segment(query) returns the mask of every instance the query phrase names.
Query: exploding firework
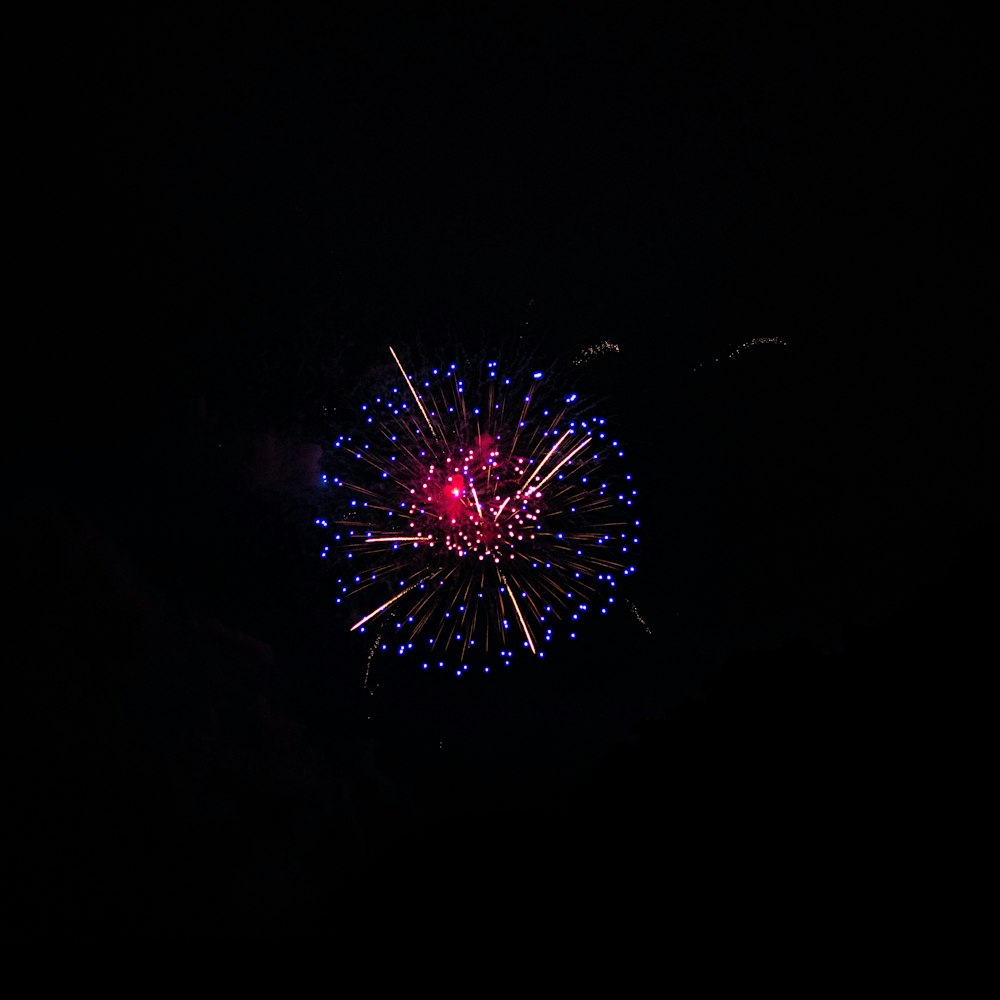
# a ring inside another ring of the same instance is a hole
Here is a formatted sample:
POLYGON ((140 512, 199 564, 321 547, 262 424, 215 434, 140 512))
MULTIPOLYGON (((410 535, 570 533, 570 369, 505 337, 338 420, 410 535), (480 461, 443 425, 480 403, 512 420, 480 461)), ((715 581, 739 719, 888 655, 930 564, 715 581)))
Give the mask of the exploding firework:
POLYGON ((416 655, 424 668, 452 668, 457 675, 508 665, 516 652, 543 657, 546 645, 563 632, 574 638, 585 613, 608 614, 621 579, 633 573, 633 550, 638 541, 637 491, 625 467, 623 449, 603 417, 554 373, 517 367, 508 373, 499 360, 456 362, 410 375, 392 350, 397 376, 358 408, 358 427, 335 438, 324 477, 333 511, 316 522, 324 534, 322 554, 336 565, 336 600, 351 612, 352 630, 376 635, 371 650, 416 655))

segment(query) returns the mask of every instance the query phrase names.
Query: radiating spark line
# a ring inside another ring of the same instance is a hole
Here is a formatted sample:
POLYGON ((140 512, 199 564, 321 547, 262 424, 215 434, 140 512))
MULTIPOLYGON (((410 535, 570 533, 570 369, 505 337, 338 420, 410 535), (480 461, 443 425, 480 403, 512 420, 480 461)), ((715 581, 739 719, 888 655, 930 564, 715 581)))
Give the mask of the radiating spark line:
POLYGON ((534 478, 540 475, 541 470, 552 456, 556 453, 564 441, 572 433, 568 429, 550 449, 535 468, 526 470, 528 474, 534 478))
POLYGON ((418 536, 395 536, 377 537, 365 538, 365 544, 374 543, 407 542, 419 542, 430 541, 429 536, 416 535, 418 536))
POLYGON ((528 496, 542 488, 554 475, 578 453, 589 445, 593 439, 587 438, 579 444, 566 455, 547 475, 543 480, 531 486, 525 491, 525 495, 528 496))
POLYGON ((527 641, 533 655, 537 652, 531 632, 524 618, 513 592, 509 586, 502 572, 500 578, 506 593, 510 599, 527 641))
POLYGON ((352 626, 350 630, 353 631, 360 627, 400 599, 409 591, 419 584, 414 583, 375 609, 352 626))
POLYGON ((432 436, 437 436, 428 414, 419 396, 414 389, 410 378, 407 374, 393 348, 390 345, 389 349, 391 354, 404 378, 404 380, 425 419, 432 436))

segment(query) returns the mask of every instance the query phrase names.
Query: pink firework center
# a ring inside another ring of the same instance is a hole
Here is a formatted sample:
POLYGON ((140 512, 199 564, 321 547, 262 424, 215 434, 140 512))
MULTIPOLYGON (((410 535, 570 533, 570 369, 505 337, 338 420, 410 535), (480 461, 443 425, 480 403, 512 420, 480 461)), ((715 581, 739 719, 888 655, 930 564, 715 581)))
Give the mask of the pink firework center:
POLYGON ((420 488, 411 490, 410 529, 417 530, 421 525, 428 534, 413 536, 413 545, 442 545, 459 556, 470 556, 479 560, 492 559, 498 566, 504 557, 515 560, 515 545, 534 538, 533 524, 541 513, 539 495, 532 506, 530 488, 522 489, 517 485, 523 478, 524 459, 515 460, 513 474, 506 474, 500 451, 479 444, 455 460, 447 459, 443 469, 430 465, 420 488))
POLYGON ((508 663, 516 648, 542 657, 562 621, 573 638, 582 613, 598 606, 603 614, 612 606, 619 577, 631 575, 630 550, 639 541, 631 477, 620 470, 622 451, 606 430, 604 419, 583 411, 575 393, 553 393, 540 371, 527 375, 528 389, 500 373, 498 362, 487 362, 465 377, 456 363, 416 379, 405 372, 393 353, 405 381, 361 408, 365 430, 338 437, 334 452, 348 460, 326 479, 342 502, 337 517, 319 519, 316 524, 333 535, 322 551, 350 570, 338 578, 338 601, 356 609, 352 631, 374 631, 374 650, 422 653, 424 668, 453 666, 459 675, 471 668, 508 663))

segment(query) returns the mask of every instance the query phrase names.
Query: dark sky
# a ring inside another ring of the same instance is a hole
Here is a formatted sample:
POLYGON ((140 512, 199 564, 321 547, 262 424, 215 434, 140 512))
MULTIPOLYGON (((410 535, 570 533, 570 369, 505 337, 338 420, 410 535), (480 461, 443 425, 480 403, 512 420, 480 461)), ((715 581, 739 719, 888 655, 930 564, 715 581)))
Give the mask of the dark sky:
POLYGON ((973 709, 995 552, 993 250, 983 28, 958 14, 852 21, 683 12, 420 13, 382 6, 347 17, 333 6, 271 15, 219 12, 78 16, 40 28, 24 87, 24 240, 31 306, 8 336, 14 483, 7 520, 16 571, 17 678, 25 683, 25 836, 38 860, 22 872, 24 920, 30 928, 245 935, 338 930, 375 902, 409 914, 417 898, 471 908, 506 892, 541 892, 566 913, 596 902, 748 887, 763 855, 781 885, 832 878, 816 861, 864 817, 896 822, 879 783, 890 771, 899 812, 939 747, 912 718, 933 704, 941 732, 973 709), (484 348, 568 358, 606 339, 621 349, 592 363, 582 376, 615 415, 641 487, 643 545, 632 601, 650 630, 627 614, 540 666, 464 686, 377 661, 365 688, 365 651, 346 636, 309 534, 316 472, 345 400, 400 347, 412 357, 484 348))

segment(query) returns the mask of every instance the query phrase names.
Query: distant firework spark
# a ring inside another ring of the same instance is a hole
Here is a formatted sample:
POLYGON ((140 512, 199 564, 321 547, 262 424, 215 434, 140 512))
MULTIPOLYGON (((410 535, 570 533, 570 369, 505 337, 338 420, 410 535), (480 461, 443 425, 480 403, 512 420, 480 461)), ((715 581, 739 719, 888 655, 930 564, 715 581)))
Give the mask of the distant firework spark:
POLYGON ((608 353, 617 353, 621 350, 618 344, 605 339, 604 341, 591 345, 581 351, 580 354, 572 361, 576 365, 581 365, 597 356, 608 353))
POLYGON ((416 655, 424 668, 450 668, 458 675, 508 665, 516 652, 544 656, 545 646, 563 632, 573 638, 585 612, 608 613, 621 579, 634 573, 633 550, 638 543, 637 491, 624 467, 624 452, 603 418, 557 376, 538 370, 505 371, 498 360, 453 363, 412 376, 390 348, 398 373, 396 381, 359 408, 359 428, 336 438, 324 477, 334 512, 316 522, 324 535, 322 555, 337 564, 336 600, 352 613, 352 632, 375 631, 374 650, 416 655))
MULTIPOLYGON (((732 348, 726 356, 727 361, 733 359, 742 353, 754 347, 762 345, 771 345, 788 346, 787 341, 775 336, 768 337, 756 337, 739 344, 732 348)), ((700 368, 704 367, 705 363, 701 362, 693 371, 697 372, 700 368)), ((716 357, 712 360, 716 363, 720 362, 721 357, 716 357)))

